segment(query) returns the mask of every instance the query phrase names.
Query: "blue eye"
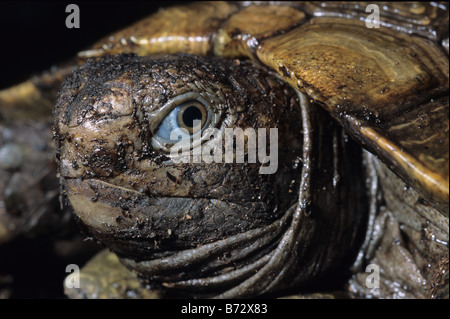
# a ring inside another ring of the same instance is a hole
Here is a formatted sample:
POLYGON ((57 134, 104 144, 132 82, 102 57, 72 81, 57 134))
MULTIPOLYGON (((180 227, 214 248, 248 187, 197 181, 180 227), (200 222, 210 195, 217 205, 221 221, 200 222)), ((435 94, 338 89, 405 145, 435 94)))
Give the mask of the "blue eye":
POLYGON ((173 109, 162 121, 154 137, 166 144, 173 144, 183 139, 189 138, 198 132, 203 130, 209 120, 210 116, 207 110, 203 104, 196 100, 192 100, 183 103, 173 109), (175 135, 177 139, 173 139, 175 135))

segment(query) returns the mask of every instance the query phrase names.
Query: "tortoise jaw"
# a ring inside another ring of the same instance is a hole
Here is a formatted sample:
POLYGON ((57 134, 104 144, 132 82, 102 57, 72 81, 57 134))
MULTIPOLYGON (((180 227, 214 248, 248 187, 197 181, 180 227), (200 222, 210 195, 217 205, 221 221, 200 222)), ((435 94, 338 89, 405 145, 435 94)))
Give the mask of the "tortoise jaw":
POLYGON ((175 200, 167 197, 149 199, 145 194, 98 180, 83 180, 71 178, 63 178, 63 186, 68 192, 68 198, 76 214, 92 235, 118 255, 122 263, 131 270, 135 271, 150 288, 159 290, 171 288, 188 294, 193 291, 211 298, 213 289, 215 294, 233 288, 253 275, 270 261, 286 229, 290 224, 296 205, 287 210, 282 217, 268 225, 258 227, 230 236, 214 237, 214 233, 203 242, 188 246, 179 244, 185 240, 178 240, 170 230, 171 224, 169 219, 162 229, 150 221, 152 216, 159 210, 157 201, 175 200))
MULTIPOLYGON (((284 232, 289 225, 297 205, 293 205, 281 218, 268 226, 250 230, 246 232, 194 248, 172 252, 168 255, 148 260, 139 261, 123 257, 119 259, 129 269, 137 272, 139 278, 151 289, 163 290, 169 288, 183 294, 194 293, 198 296, 209 297, 217 297, 244 282, 268 264, 273 258, 284 232)), ((248 294, 245 284, 240 290, 238 295, 244 296, 248 294)))
POLYGON ((265 219, 260 216, 262 210, 267 210, 267 202, 232 202, 209 198, 171 197, 158 197, 96 179, 82 179, 66 177, 62 177, 61 182, 69 201, 81 223, 85 225, 91 235, 109 247, 120 256, 140 260, 146 260, 162 257, 175 251, 190 249, 214 242, 269 225, 274 219, 265 219))

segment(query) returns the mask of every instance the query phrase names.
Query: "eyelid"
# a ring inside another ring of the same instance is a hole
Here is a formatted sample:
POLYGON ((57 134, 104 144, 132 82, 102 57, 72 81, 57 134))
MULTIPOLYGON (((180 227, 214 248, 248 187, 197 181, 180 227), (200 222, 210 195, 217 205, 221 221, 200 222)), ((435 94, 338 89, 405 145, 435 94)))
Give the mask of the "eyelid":
MULTIPOLYGON (((207 118, 205 123, 200 131, 189 135, 192 139, 193 135, 195 140, 195 136, 202 133, 205 129, 216 127, 221 120, 223 109, 223 105, 221 99, 223 96, 218 96, 208 92, 188 92, 173 98, 157 110, 149 114, 149 125, 152 135, 152 144, 154 148, 165 152, 169 152, 174 143, 171 142, 158 134, 158 130, 169 114, 184 103, 191 101, 197 101, 204 107, 207 113, 207 118)), ((198 145, 195 142, 191 147, 195 149, 198 145)), ((188 138, 185 143, 189 142, 188 138)))
POLYGON ((162 121, 173 109, 181 104, 190 100, 197 100, 204 105, 209 105, 202 97, 199 93, 195 92, 188 92, 175 97, 170 100, 160 108, 149 114, 149 128, 153 135, 155 134, 159 127, 162 121))

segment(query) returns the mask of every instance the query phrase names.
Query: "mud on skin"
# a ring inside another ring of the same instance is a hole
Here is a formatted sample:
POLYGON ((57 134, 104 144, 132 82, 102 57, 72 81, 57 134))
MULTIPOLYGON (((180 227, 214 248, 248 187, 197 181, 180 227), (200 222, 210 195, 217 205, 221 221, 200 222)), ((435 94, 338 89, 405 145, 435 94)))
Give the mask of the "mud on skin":
POLYGON ((198 58, 187 57, 171 58, 141 58, 123 55, 89 62, 74 75, 73 79, 66 82, 56 110, 56 119, 63 119, 58 126, 57 134, 63 156, 61 160, 61 174, 66 178, 96 179, 142 193, 154 201, 153 205, 166 206, 170 203, 180 207, 187 203, 186 198, 196 197, 190 208, 185 207, 198 224, 211 222, 210 230, 218 228, 218 232, 208 232, 210 237, 198 236, 199 229, 178 225, 176 220, 185 215, 177 213, 172 223, 168 217, 174 214, 172 207, 156 214, 163 220, 151 220, 153 232, 161 229, 162 238, 157 240, 159 245, 163 244, 168 229, 172 230, 170 246, 174 238, 179 238, 179 245, 193 246, 263 225, 279 217, 271 211, 283 212, 295 199, 295 195, 288 190, 296 184, 288 185, 281 181, 289 174, 301 145, 299 132, 291 129, 299 121, 298 109, 265 113, 272 117, 256 116, 261 109, 273 109, 273 103, 290 105, 289 99, 295 99, 295 95, 281 82, 265 78, 263 74, 249 75, 245 64, 235 65, 232 76, 225 76, 225 72, 217 68, 213 59, 199 66, 198 58), (214 111, 220 114, 219 126, 232 125, 244 128, 251 127, 256 128, 277 125, 283 134, 292 136, 290 145, 280 145, 287 150, 282 169, 272 177, 253 173, 259 166, 252 164, 244 165, 202 164, 164 164, 169 158, 162 152, 152 149, 151 143, 154 126, 153 118, 157 117, 158 109, 175 96, 194 91, 202 92, 203 86, 194 88, 188 84, 201 82, 208 90, 223 96, 223 101, 215 101, 214 111), (199 212, 209 205, 214 208, 218 203, 225 219, 214 217, 213 208, 199 216, 199 212), (250 106, 245 112, 239 111, 238 105, 250 106), (272 97, 266 102, 260 100, 270 92, 272 97), (246 95, 238 85, 253 93, 246 95), (189 241, 184 240, 186 236, 191 236, 189 241))
MULTIPOLYGON (((55 111, 55 135, 63 189, 81 222, 91 234, 116 252, 126 265, 136 270, 151 287, 162 289, 161 284, 215 276, 226 276, 231 267, 245 272, 246 267, 261 267, 262 261, 276 246, 298 200, 303 151, 302 118, 297 93, 267 70, 251 62, 199 57, 187 55, 141 57, 126 54, 90 60, 65 81, 55 111), (170 153, 153 145, 152 140, 162 120, 180 101, 171 105, 179 97, 190 92, 197 94, 202 101, 208 101, 210 110, 215 116, 214 126, 220 129, 227 127, 254 128, 278 128, 279 165, 276 174, 259 174, 260 163, 187 163, 175 164, 170 161, 170 153), (177 253, 196 249, 205 251, 192 253, 193 259, 185 264, 177 262, 177 253), (170 257, 169 268, 159 267, 151 261, 170 257), (255 243, 238 237, 255 237, 255 243)), ((334 203, 342 195, 336 190, 313 195, 313 201, 321 202, 316 209, 318 222, 324 220, 330 209, 320 213, 324 206, 335 207, 334 203)), ((332 181, 327 169, 332 171, 335 163, 331 158, 318 164, 317 179, 310 188, 331 189, 332 181)), ((338 130, 313 148, 320 158, 326 157, 326 150, 333 152, 339 145, 332 146, 338 130)), ((332 132, 336 130, 327 114, 321 112, 313 118, 317 123, 317 134, 322 134, 327 125, 332 132)), ((234 286, 243 278, 227 278, 218 291, 234 286)), ((358 227, 344 236, 338 231, 336 237, 342 236, 353 243, 358 227)), ((315 240, 331 240, 325 231, 315 240)), ((343 204, 357 212, 363 206, 343 204)), ((348 253, 339 252, 340 259, 350 254, 351 248, 348 253)), ((356 182, 353 187, 360 188, 362 182, 356 182)), ((352 221, 357 225, 363 218, 352 221)), ((324 263, 324 269, 331 266, 324 263)))

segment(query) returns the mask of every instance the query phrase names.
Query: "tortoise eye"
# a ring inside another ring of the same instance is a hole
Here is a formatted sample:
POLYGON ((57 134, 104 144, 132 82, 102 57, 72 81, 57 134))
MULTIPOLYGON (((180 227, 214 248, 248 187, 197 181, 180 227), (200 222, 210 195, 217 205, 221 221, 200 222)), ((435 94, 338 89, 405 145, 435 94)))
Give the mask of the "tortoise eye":
POLYGON ((197 100, 189 100, 174 107, 162 120, 154 136, 154 138, 162 144, 168 146, 172 145, 180 141, 185 140, 189 141, 194 136, 196 136, 202 132, 208 125, 211 121, 212 115, 210 110, 201 102, 197 100))
POLYGON ((180 128, 184 128, 188 130, 188 132, 192 135, 194 132, 196 121, 200 121, 200 129, 204 128, 207 118, 207 111, 205 107, 200 102, 196 101, 189 101, 177 107, 174 111, 177 111, 177 123, 180 128))

